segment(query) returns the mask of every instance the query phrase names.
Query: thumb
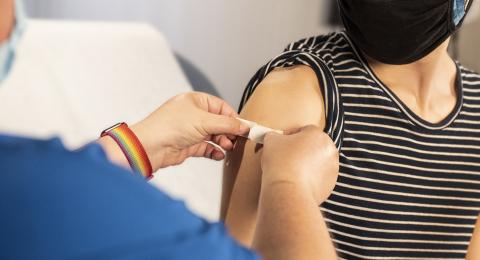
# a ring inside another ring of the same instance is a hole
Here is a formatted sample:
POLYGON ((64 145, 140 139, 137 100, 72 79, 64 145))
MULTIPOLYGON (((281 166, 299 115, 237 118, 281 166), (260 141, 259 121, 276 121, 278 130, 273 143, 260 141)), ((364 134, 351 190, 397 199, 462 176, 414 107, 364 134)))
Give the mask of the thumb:
POLYGON ((210 135, 235 135, 239 136, 248 134, 250 129, 247 125, 240 121, 235 118, 229 116, 209 114, 203 121, 203 127, 206 132, 210 135))

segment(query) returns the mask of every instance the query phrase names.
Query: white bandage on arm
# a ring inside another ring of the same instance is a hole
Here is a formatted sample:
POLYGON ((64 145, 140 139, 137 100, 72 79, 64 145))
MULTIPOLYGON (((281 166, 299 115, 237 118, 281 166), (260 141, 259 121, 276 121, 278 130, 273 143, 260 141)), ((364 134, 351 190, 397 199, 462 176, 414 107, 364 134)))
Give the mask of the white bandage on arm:
POLYGON ((258 124, 254 122, 239 118, 236 118, 246 124, 250 127, 250 130, 248 136, 246 136, 248 139, 256 143, 263 144, 264 139, 266 134, 270 132, 274 132, 280 134, 284 134, 284 132, 279 130, 275 130, 258 124))

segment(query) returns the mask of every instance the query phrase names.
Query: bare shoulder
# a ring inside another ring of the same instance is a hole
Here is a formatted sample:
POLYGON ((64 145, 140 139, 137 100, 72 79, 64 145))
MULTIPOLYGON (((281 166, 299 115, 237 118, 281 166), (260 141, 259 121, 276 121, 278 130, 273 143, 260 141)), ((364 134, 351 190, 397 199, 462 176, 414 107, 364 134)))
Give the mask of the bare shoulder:
POLYGON ((259 84, 241 112, 241 116, 245 118, 276 129, 285 129, 299 127, 309 124, 317 125, 323 128, 325 124, 324 102, 318 81, 314 71, 309 66, 296 66, 296 67, 277 69, 267 75, 265 79, 259 84))
MULTIPOLYGON (((268 127, 282 130, 302 127, 306 125, 316 125, 323 128, 325 124, 324 104, 318 81, 314 71, 308 66, 298 66, 286 69, 277 69, 269 74, 259 85, 243 108, 241 117, 264 125, 268 127)), ((261 170, 260 151, 254 143, 241 139, 236 144, 233 151, 229 153, 225 162, 222 195, 222 202, 221 217, 225 222, 232 236, 244 245, 251 245, 255 229, 262 174, 261 170)))

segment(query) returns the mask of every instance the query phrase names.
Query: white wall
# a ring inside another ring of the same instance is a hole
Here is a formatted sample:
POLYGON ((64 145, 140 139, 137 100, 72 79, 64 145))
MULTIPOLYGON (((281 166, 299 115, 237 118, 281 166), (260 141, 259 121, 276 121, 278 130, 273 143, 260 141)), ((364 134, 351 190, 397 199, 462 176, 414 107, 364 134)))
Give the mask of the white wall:
POLYGON ((137 21, 147 21, 153 24, 164 33, 174 49, 201 68, 219 90, 222 96, 232 104, 237 105, 244 87, 254 72, 270 58, 278 53, 290 42, 308 36, 323 33, 320 26, 324 20, 325 16, 322 11, 325 0, 162 0, 25 0, 27 4, 27 9, 33 16, 50 18, 137 21))

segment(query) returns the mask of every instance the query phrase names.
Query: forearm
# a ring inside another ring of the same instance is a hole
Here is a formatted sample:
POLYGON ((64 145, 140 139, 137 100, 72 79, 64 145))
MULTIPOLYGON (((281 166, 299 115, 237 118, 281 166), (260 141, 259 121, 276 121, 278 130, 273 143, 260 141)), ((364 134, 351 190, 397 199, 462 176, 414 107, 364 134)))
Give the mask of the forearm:
POLYGON ((269 260, 301 260, 322 259, 326 260, 337 259, 334 247, 331 240, 326 224, 313 195, 307 192, 300 186, 292 182, 278 182, 268 185, 263 185, 260 197, 259 212, 257 226, 254 239, 253 248, 262 255, 264 259, 269 260))
POLYGON ((467 260, 471 260, 480 259, 480 216, 479 216, 472 239, 470 243, 470 244, 467 257, 466 258, 467 260))
POLYGON ((224 214, 224 220, 232 236, 243 245, 247 247, 251 247, 255 230, 258 210, 258 206, 261 188, 262 174, 260 163, 260 152, 255 153, 256 145, 251 142, 246 142, 240 139, 235 146, 233 152, 228 155, 225 163, 224 174, 222 199, 224 214))
POLYGON ((9 36, 12 30, 14 23, 15 18, 14 13, 14 0, 0 0, 0 43, 1 43, 6 40, 9 36))
POLYGON ((104 136, 97 141, 102 147, 107 156, 108 160, 112 163, 130 170, 130 166, 128 161, 118 144, 110 137, 108 136, 104 136))
MULTIPOLYGON (((154 146, 155 142, 155 137, 149 137, 150 133, 149 134, 148 128, 144 127, 141 122, 129 127, 129 128, 139 140, 148 156, 153 169, 155 171, 160 168, 160 166, 162 159, 162 152, 154 146)), ((97 141, 102 147, 107 156, 108 160, 112 163, 118 165, 127 169, 131 169, 130 164, 125 154, 117 142, 110 136, 106 135, 97 140, 97 141)))

